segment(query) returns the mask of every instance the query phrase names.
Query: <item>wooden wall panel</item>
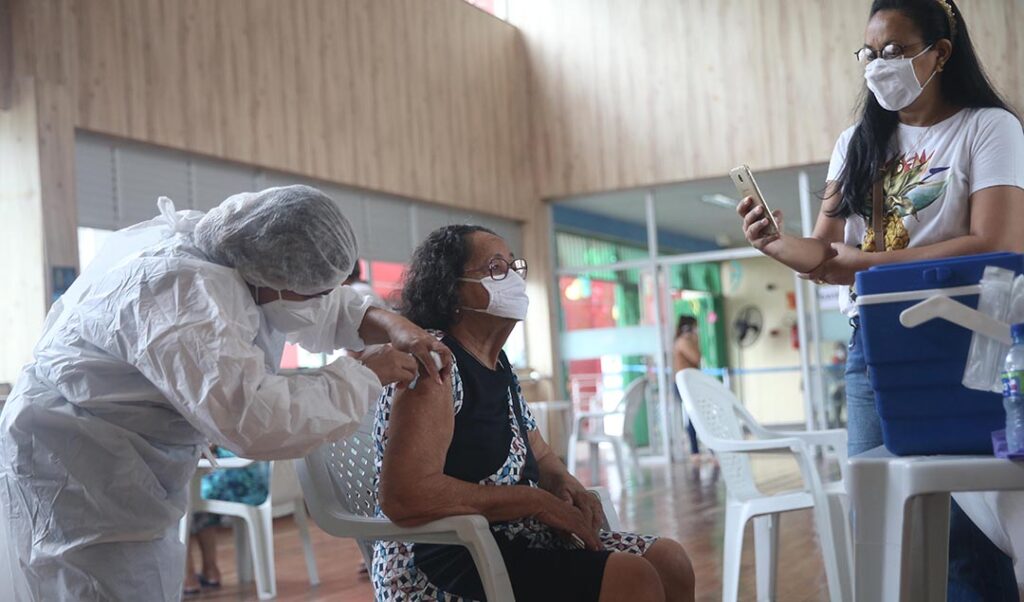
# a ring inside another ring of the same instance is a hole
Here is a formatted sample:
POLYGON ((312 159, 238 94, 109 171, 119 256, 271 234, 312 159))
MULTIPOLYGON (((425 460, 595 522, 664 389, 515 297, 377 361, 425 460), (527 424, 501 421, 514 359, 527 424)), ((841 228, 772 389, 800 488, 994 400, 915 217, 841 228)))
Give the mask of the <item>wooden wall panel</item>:
POLYGON ((530 162, 526 55, 516 29, 458 0, 217 0, 77 0, 75 7, 78 64, 76 125, 80 128, 385 192, 521 219, 531 216, 535 198, 530 162))
POLYGON ((10 30, 10 39, 2 42, 14 52, 0 59, 7 65, 6 102, 0 108, 0 222, 0 257, 4 257, 3 272, 8 283, 0 294, 0 331, 5 335, 0 348, 0 382, 12 382, 24 364, 29 361, 52 294, 50 268, 54 266, 77 267, 76 210, 74 200, 74 135, 72 94, 69 85, 74 73, 74 56, 62 51, 64 40, 75 39, 68 1, 0 0, 0 14, 10 21, 2 28, 10 30))
MULTIPOLYGON (((864 81, 851 53, 862 44, 869 0, 510 0, 510 20, 523 31, 530 61, 536 177, 540 196, 551 197, 717 176, 743 161, 760 170, 827 161, 838 133, 853 122, 853 108, 864 81)), ((1024 107, 1024 47, 1018 31, 1024 22, 1024 0, 960 0, 978 49, 995 82, 1018 107, 1024 107)))

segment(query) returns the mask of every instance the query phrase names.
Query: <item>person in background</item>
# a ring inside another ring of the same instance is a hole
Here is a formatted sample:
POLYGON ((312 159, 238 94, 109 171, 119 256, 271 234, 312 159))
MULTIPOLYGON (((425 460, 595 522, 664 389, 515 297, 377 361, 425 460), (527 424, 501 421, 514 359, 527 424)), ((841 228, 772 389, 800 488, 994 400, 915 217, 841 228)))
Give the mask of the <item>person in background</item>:
MULTIPOLYGON (((203 512, 193 513, 189 540, 186 544, 185 578, 183 592, 185 596, 197 595, 205 588, 218 588, 221 584, 221 574, 217 561, 217 528, 225 525, 224 517, 218 514, 203 512), (193 551, 196 546, 200 551, 200 572, 196 572, 193 551)), ((201 480, 200 494, 203 499, 228 501, 258 506, 265 502, 269 493, 269 464, 265 462, 255 462, 247 467, 215 470, 203 476, 201 480)), ((236 456, 226 449, 216 448, 212 451, 217 458, 231 458, 236 456)))
MULTIPOLYGON (((804 239, 771 230, 765 210, 746 197, 738 207, 748 241, 757 249, 816 282, 850 287, 840 302, 854 329, 846 365, 846 389, 850 456, 883 445, 880 421, 867 371, 853 287, 855 274, 876 265, 1003 251, 1024 252, 1024 130, 1021 123, 989 81, 976 54, 963 15, 952 0, 876 0, 872 3, 863 46, 854 53, 864 68, 866 84, 858 122, 840 135, 830 161, 823 203, 813 235, 804 239)), ((949 600, 1019 600, 1011 560, 988 540, 954 502, 951 516, 949 600)))
MULTIPOLYGON (((674 374, 689 368, 701 369, 701 353, 699 337, 699 326, 697 321, 693 316, 682 315, 678 317, 675 339, 673 345, 673 370, 674 374)), ((701 461, 699 442, 692 421, 688 420, 686 426, 689 439, 691 458, 697 461, 701 461)), ((673 386, 676 397, 679 401, 679 389, 673 386)))
POLYGON ((362 278, 362 267, 361 269, 362 260, 357 260, 354 264, 352 272, 343 284, 350 287, 361 296, 368 297, 373 301, 373 305, 377 307, 387 307, 387 305, 381 297, 374 290, 371 285, 362 278))
POLYGON ((250 459, 299 458, 325 441, 339 439, 354 431, 385 384, 442 379, 447 367, 436 368, 431 353, 451 354, 432 336, 399 315, 374 307, 340 283, 349 275, 358 252, 352 227, 333 200, 310 186, 288 186, 232 196, 207 213, 175 210, 169 198, 159 199, 160 217, 113 234, 100 254, 50 310, 42 336, 0 416, 0 590, 5 600, 179 600, 182 596, 185 553, 177 532, 199 456, 213 444, 250 459), (316 353, 390 342, 358 360, 343 357, 318 370, 294 374, 277 373, 286 340, 316 353))

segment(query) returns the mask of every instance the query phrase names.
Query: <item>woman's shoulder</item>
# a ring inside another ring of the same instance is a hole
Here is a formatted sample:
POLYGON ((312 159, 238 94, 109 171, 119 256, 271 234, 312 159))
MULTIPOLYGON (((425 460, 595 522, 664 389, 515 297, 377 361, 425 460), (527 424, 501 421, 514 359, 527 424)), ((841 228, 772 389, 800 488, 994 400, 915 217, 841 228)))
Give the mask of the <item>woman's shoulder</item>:
POLYGON ((842 131, 837 140, 843 140, 847 141, 851 138, 858 127, 859 127, 860 123, 858 122, 850 125, 842 131))
POLYGON ((1012 112, 998 107, 985 107, 983 108, 973 108, 965 109, 966 113, 964 121, 967 131, 992 137, 1013 138, 1024 137, 1024 127, 1020 118, 1012 112))
POLYGON ((1016 124, 1019 128, 1023 127, 1020 118, 1012 112, 1006 109, 998 107, 967 108, 968 113, 967 119, 982 123, 989 123, 1001 125, 1007 125, 1016 124))
POLYGON ((836 143, 837 146, 844 148, 848 146, 849 142, 857 128, 860 123, 854 123, 842 131, 838 137, 836 143))

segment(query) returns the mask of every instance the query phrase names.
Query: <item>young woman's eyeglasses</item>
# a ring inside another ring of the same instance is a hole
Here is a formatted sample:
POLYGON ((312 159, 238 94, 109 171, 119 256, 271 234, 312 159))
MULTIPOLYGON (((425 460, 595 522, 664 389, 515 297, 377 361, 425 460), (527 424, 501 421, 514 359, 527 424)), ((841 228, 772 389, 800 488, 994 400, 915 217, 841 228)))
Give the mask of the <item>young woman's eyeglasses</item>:
POLYGON ((527 260, 520 258, 515 259, 510 262, 502 257, 496 257, 490 260, 486 267, 472 269, 467 271, 467 273, 480 273, 485 272, 489 274, 491 278, 497 281, 504 280, 507 276, 510 270, 515 272, 524 279, 526 279, 528 270, 527 260))
POLYGON ((865 66, 871 62, 879 58, 885 60, 889 60, 903 58, 907 52, 917 47, 924 46, 926 42, 921 42, 905 46, 895 43, 889 43, 882 49, 880 53, 874 49, 866 45, 854 52, 854 54, 859 63, 865 66))

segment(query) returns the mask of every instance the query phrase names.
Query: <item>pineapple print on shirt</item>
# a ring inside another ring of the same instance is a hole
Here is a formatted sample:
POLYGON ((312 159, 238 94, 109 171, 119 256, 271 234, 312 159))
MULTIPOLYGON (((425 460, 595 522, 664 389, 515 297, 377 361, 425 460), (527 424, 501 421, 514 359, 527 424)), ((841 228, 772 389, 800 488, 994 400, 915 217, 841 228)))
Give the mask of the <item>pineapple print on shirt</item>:
MULTIPOLYGON (((885 212, 885 248, 889 250, 899 250, 910 247, 910 235, 904 221, 908 218, 919 219, 918 214, 941 198, 947 187, 946 173, 950 167, 929 167, 935 151, 930 156, 923 150, 918 154, 914 154, 909 157, 904 154, 895 157, 885 165, 883 180, 883 192, 885 212)), ((875 251, 875 236, 872 227, 867 227, 862 244, 863 251, 875 251)), ((872 219, 871 212, 871 200, 867 204, 869 211, 865 219, 869 225, 872 219)))

